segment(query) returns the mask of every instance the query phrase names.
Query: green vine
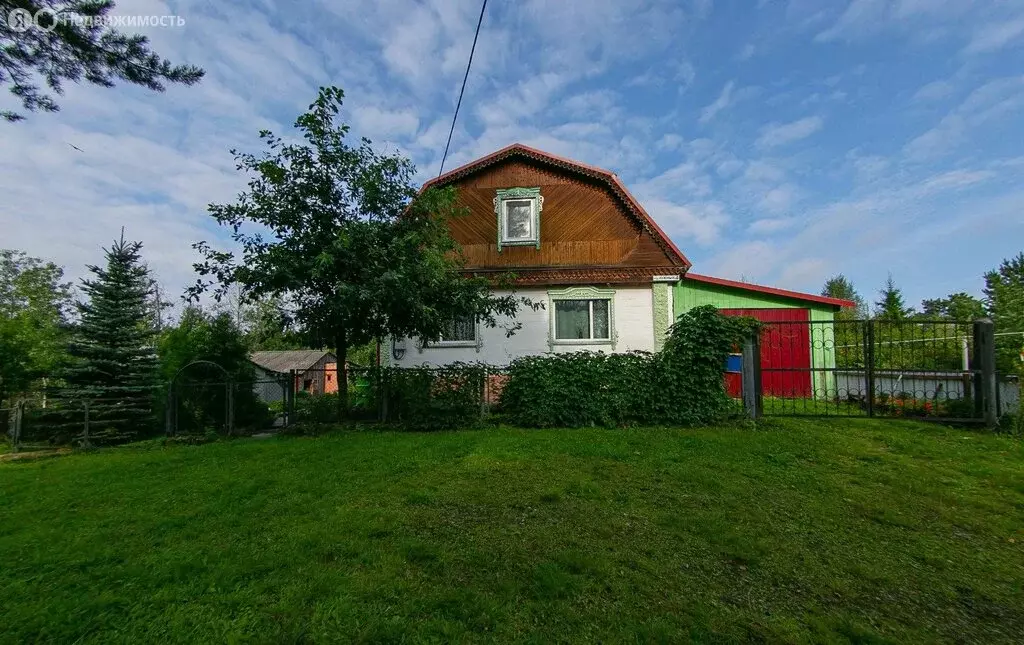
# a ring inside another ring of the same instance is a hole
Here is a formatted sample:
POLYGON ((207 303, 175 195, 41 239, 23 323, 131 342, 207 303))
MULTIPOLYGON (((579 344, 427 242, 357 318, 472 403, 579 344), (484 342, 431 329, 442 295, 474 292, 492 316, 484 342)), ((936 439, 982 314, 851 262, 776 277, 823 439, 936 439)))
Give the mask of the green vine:
POLYGON ((501 400, 502 409, 513 424, 531 427, 661 425, 687 426, 711 423, 727 417, 737 410, 724 388, 723 368, 727 355, 749 335, 756 332, 758 323, 752 319, 722 316, 712 305, 693 309, 682 315, 670 329, 663 349, 656 354, 637 352, 610 355, 590 352, 580 352, 520 358, 512 363, 501 400))

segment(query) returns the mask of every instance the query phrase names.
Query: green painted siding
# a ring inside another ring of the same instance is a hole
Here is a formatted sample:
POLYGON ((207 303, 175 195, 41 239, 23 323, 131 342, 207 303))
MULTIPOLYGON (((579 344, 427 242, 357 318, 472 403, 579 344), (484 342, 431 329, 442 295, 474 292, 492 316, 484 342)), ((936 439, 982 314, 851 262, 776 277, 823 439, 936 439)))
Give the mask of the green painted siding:
MULTIPOLYGON (((811 324, 811 345, 813 366, 818 369, 834 370, 836 363, 835 359, 834 312, 829 308, 814 307, 810 309, 810 321, 824 324, 811 324)), ((827 398, 837 395, 835 376, 834 371, 815 371, 813 375, 814 398, 827 398)))
MULTIPOLYGON (((794 300, 774 295, 736 289, 731 287, 695 282, 684 279, 675 285, 673 296, 674 312, 676 317, 695 307, 709 304, 721 309, 764 308, 808 308, 810 321, 830 323, 834 320, 834 311, 830 306, 794 300)), ((811 354, 813 367, 820 369, 835 368, 834 329, 831 324, 811 325, 811 354)), ((813 376, 813 386, 816 398, 835 394, 835 377, 833 372, 814 371, 813 376)))

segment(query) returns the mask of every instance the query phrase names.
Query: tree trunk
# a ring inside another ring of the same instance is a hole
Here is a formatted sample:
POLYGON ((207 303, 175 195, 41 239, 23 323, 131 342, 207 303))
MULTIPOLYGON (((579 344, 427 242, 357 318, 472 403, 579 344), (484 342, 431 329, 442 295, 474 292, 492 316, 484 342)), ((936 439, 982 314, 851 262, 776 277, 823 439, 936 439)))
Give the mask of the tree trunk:
POLYGON ((336 356, 337 360, 336 369, 336 374, 338 389, 338 421, 342 422, 347 419, 349 407, 348 384, 347 355, 348 344, 346 336, 344 332, 339 332, 336 336, 336 356))

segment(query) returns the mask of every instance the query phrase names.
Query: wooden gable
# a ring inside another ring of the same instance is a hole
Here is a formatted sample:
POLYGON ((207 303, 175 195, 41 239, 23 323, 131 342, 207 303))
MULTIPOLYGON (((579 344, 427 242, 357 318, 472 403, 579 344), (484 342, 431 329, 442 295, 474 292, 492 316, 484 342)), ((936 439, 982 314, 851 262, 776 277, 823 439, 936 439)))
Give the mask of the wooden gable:
POLYGON ((468 209, 468 214, 451 221, 452 235, 463 248, 467 270, 477 273, 512 271, 521 276, 520 283, 649 282, 652 275, 685 272, 690 264, 611 173, 558 158, 517 144, 455 170, 427 185, 455 185, 460 204, 468 209), (493 202, 498 190, 515 187, 539 188, 543 197, 539 246, 498 246, 498 221, 493 202))

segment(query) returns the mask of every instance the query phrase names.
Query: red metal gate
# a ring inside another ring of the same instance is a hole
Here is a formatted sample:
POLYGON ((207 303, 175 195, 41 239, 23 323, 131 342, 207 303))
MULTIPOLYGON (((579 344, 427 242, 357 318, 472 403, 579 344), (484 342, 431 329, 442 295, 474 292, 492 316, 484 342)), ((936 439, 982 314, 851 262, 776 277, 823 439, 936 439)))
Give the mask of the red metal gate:
MULTIPOLYGON (((763 322, 782 323, 790 322, 795 324, 775 324, 767 326, 762 333, 761 344, 762 392, 764 396, 785 397, 807 397, 811 395, 811 358, 809 328, 809 310, 794 308, 744 308, 720 310, 722 314, 732 316, 750 316, 763 322)), ((727 378, 727 387, 731 396, 740 396, 740 381, 738 375, 729 374, 727 378)))

